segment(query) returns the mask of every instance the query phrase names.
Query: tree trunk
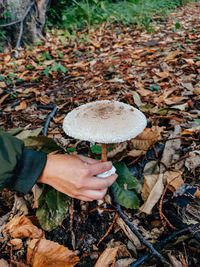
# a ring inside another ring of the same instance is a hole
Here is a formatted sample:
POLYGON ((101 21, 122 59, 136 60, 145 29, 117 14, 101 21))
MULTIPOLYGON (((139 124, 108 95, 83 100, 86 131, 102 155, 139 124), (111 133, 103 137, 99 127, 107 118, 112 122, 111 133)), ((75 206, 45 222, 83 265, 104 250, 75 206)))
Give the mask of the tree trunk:
POLYGON ((3 0, 6 2, 6 6, 4 3, 4 8, 9 11, 11 15, 7 23, 17 21, 14 25, 10 26, 10 30, 8 32, 8 39, 12 46, 17 48, 23 44, 29 44, 40 41, 44 40, 45 36, 44 26, 45 28, 46 15, 47 7, 49 0, 10 0, 3 0))

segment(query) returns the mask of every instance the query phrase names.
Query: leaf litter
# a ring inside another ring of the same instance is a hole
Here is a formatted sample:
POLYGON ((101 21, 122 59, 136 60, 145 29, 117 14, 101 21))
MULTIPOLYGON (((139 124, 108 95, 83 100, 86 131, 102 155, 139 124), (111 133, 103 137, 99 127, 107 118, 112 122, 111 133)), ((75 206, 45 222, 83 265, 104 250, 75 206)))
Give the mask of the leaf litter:
MULTIPOLYGON (((62 130, 62 122, 65 114, 77 106, 95 100, 112 99, 133 105, 145 113, 148 120, 148 126, 142 134, 129 142, 117 145, 111 149, 109 156, 113 161, 124 162, 143 187, 140 197, 141 202, 139 210, 125 209, 125 213, 147 240, 153 243, 160 241, 176 229, 184 228, 188 223, 200 222, 199 211, 200 135, 200 47, 199 39, 200 33, 199 15, 200 7, 198 3, 178 9, 155 25, 155 32, 150 34, 133 27, 118 25, 110 28, 106 23, 90 32, 88 36, 92 42, 87 43, 81 39, 82 33, 73 41, 66 39, 64 44, 56 35, 48 33, 45 44, 36 45, 34 49, 22 48, 17 59, 13 59, 9 52, 1 53, 0 84, 0 99, 1 111, 0 126, 6 130, 18 129, 17 135, 30 147, 42 149, 48 140, 39 136, 52 109, 58 107, 57 111, 48 126, 47 136, 55 140, 54 150, 74 148, 76 153, 92 154, 89 143, 80 141, 76 142, 71 138, 65 136, 62 130), (174 32, 174 16, 182 26, 174 32), (58 56, 61 51, 64 57, 58 56)), ((1 216, 2 266, 11 260, 38 267, 38 259, 48 266, 55 261, 62 266, 107 266, 117 264, 124 261, 124 266, 129 266, 136 258, 140 258, 147 250, 138 242, 134 241, 134 235, 120 217, 98 247, 98 242, 107 231, 116 213, 108 210, 114 207, 107 202, 102 213, 89 211, 96 207, 97 203, 85 203, 75 200, 73 215, 67 214, 65 218, 62 212, 63 223, 51 231, 42 231, 35 215, 35 206, 38 199, 35 194, 19 195, 25 201, 19 200, 22 206, 27 203, 26 208, 12 209, 11 203, 16 204, 16 198, 12 192, 5 190, 1 193, 1 216), (111 240, 119 240, 127 247, 130 254, 119 255, 119 244, 115 243, 113 248, 107 248, 111 240), (27 208, 32 216, 32 222, 22 214, 27 214, 27 208), (72 233, 71 228, 75 236, 72 247, 72 233), (72 251, 75 247, 79 259, 72 251), (10 200, 9 205, 6 201, 8 196, 10 200), (27 262, 25 255, 28 247, 27 262), (71 225, 70 215, 73 219, 71 225), (5 228, 10 235, 6 234, 5 228)), ((190 235, 187 240, 176 244, 176 240, 170 241, 167 248, 162 250, 162 254, 175 266, 198 266, 200 244, 190 235)), ((142 264, 146 266, 159 266, 155 258, 151 258, 150 262, 142 264)), ((127 190, 127 184, 121 184, 120 190, 127 190)), ((49 147, 45 152, 51 152, 49 147)))

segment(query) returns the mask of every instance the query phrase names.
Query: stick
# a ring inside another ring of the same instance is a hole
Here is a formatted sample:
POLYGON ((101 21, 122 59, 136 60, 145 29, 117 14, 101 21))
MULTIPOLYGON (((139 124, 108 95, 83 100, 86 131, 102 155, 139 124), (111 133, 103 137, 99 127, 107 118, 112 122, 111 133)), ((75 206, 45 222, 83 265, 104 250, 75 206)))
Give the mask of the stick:
MULTIPOLYGON (((162 249, 167 242, 170 241, 175 238, 175 237, 180 235, 188 231, 193 231, 200 226, 200 223, 198 223, 192 226, 189 226, 183 229, 177 231, 172 234, 157 244, 155 245, 156 249, 162 249)), ((146 253, 146 254, 130 265, 130 267, 136 267, 143 263, 144 261, 148 259, 151 255, 150 253, 146 253)))
POLYGON ((51 118, 54 117, 55 114, 57 110, 57 109, 56 105, 48 116, 43 130, 43 135, 47 136, 48 127, 50 122, 51 118))
POLYGON ((126 215, 122 212, 120 204, 119 204, 117 199, 115 195, 113 187, 111 185, 111 190, 115 206, 116 206, 116 209, 119 214, 119 215, 129 227, 133 232, 139 239, 140 241, 150 249, 153 254, 153 255, 157 256, 160 260, 162 260, 164 259, 162 255, 147 241, 145 239, 142 235, 128 219, 126 215))

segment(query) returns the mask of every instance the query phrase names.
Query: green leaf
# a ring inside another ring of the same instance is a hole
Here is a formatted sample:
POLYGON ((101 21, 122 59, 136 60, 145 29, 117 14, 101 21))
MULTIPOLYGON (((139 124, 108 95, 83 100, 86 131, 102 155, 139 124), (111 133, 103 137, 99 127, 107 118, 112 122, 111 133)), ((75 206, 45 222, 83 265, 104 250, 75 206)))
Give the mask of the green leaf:
POLYGON ((118 162, 113 164, 114 165, 116 169, 116 173, 118 174, 117 182, 120 187, 124 189, 132 189, 136 190, 137 193, 140 193, 142 188, 140 183, 139 182, 133 175, 129 170, 125 163, 123 162, 118 162))
POLYGON ((118 201, 120 205, 128 209, 138 209, 140 204, 139 200, 137 196, 134 192, 130 190, 126 190, 120 187, 118 183, 116 181, 112 186, 113 189, 118 201))
POLYGON ((194 120, 200 124, 200 119, 194 119, 194 120))
POLYGON ((77 148, 72 147, 68 147, 67 150, 68 155, 69 154, 77 150, 75 149, 77 148))
POLYGON ((158 85, 154 84, 152 84, 149 88, 150 91, 159 91, 160 89, 160 87, 158 85))
POLYGON ((44 189, 42 194, 39 199, 39 207, 36 212, 36 215, 39 221, 42 228, 46 231, 50 231, 54 229, 58 226, 62 224, 64 218, 65 218, 66 214, 68 211, 70 203, 70 197, 64 194, 59 192, 53 188, 49 187, 48 185, 44 185, 44 189))
POLYGON ((92 153, 97 154, 101 154, 102 152, 102 147, 98 145, 92 145, 94 146, 90 146, 92 147, 90 148, 92 152, 92 153))

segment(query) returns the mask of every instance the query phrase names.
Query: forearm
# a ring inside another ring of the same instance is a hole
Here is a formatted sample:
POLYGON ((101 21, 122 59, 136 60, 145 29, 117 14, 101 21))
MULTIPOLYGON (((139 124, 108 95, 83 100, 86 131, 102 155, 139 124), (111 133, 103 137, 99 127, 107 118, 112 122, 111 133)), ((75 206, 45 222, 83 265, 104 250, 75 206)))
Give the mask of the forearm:
POLYGON ((0 172, 0 189, 7 188, 13 189, 21 192, 26 193, 30 190, 35 183, 39 177, 46 163, 46 154, 37 151, 29 150, 24 147, 24 143, 20 140, 0 130, 0 167, 1 165, 0 172))

